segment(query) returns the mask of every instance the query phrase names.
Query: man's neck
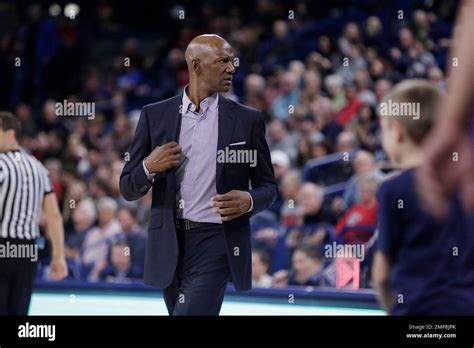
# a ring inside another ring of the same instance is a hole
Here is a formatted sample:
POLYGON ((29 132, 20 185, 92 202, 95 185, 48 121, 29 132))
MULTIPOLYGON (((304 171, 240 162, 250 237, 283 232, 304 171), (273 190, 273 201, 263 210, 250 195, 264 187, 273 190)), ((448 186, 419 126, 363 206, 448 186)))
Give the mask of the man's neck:
POLYGON ((7 147, 0 151, 0 152, 4 152, 15 151, 19 150, 19 146, 18 144, 14 144, 12 145, 7 147))
POLYGON ((400 168, 405 169, 416 167, 420 165, 421 165, 423 158, 423 152, 421 148, 417 146, 413 146, 413 147, 408 148, 404 151, 405 155, 401 158, 398 164, 400 168))
POLYGON ((186 88, 186 93, 191 101, 196 107, 199 111, 200 112, 202 111, 200 105, 201 101, 210 96, 214 94, 213 92, 199 88, 198 84, 190 82, 188 86, 186 88))

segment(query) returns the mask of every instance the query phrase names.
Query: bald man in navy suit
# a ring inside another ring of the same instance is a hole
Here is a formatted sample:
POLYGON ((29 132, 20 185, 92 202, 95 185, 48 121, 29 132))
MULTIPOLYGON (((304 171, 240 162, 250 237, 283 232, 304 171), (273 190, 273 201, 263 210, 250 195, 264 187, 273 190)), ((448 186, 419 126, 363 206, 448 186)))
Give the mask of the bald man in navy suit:
POLYGON ((152 203, 145 261, 144 283, 163 289, 164 300, 170 315, 219 315, 228 281, 232 281, 237 292, 251 289, 251 250, 249 217, 272 205, 277 195, 277 186, 265 137, 265 125, 260 111, 240 104, 220 95, 230 90, 235 69, 233 48, 218 35, 201 35, 191 41, 185 53, 190 79, 189 83, 180 94, 167 100, 145 106, 142 111, 129 152, 129 160, 124 167, 120 180, 121 193, 127 201, 139 199, 152 187, 152 203))

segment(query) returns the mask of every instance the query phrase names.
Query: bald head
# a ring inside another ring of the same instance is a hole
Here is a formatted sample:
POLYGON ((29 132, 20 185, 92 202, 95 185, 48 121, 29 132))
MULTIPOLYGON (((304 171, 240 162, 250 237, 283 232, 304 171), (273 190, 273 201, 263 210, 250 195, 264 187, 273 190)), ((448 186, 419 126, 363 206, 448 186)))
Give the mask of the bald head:
POLYGON ((234 62, 234 53, 232 48, 228 42, 218 35, 212 34, 206 34, 195 37, 189 44, 185 52, 185 58, 187 63, 190 79, 190 85, 195 84, 211 92, 227 92, 230 88, 232 80, 232 76, 235 71, 234 62))
POLYGON ((188 45, 185 54, 186 62, 190 65, 193 59, 206 59, 221 48, 225 48, 223 47, 226 46, 231 50, 231 46, 221 37, 217 35, 213 34, 206 34, 195 37, 188 45))

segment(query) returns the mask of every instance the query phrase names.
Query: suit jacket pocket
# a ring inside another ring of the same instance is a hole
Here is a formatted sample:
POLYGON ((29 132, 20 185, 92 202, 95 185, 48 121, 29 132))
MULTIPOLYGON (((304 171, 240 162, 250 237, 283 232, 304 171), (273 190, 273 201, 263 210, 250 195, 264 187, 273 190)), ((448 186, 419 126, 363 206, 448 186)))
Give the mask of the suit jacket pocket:
POLYGON ((162 211, 155 211, 153 212, 152 212, 148 229, 150 230, 153 229, 161 227, 162 225, 163 214, 162 211))

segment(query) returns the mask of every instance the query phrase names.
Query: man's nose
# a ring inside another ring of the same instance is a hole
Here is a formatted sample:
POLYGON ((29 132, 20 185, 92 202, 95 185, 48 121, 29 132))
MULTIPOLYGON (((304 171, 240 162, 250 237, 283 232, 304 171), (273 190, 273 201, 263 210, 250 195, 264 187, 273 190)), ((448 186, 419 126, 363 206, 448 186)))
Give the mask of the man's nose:
POLYGON ((232 61, 231 61, 227 64, 226 71, 227 72, 231 74, 235 73, 236 68, 235 70, 234 62, 232 61))

